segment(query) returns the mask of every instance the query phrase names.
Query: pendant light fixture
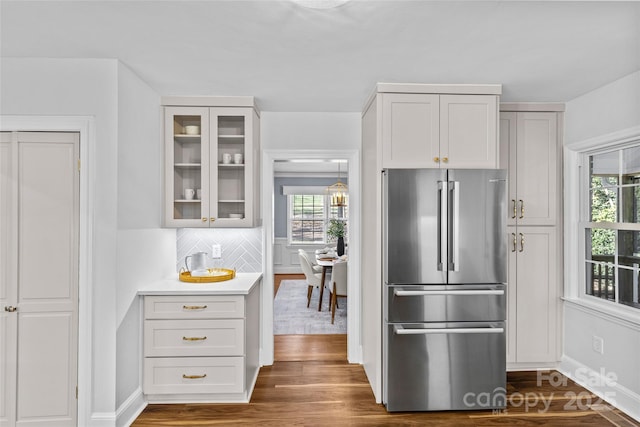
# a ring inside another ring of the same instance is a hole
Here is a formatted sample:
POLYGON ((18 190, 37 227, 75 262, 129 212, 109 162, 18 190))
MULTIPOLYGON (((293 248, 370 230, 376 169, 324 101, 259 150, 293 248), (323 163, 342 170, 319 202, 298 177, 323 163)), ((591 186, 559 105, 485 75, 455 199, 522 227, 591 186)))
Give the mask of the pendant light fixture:
POLYGON ((347 202, 348 189, 347 185, 341 182, 340 178, 341 174, 340 167, 341 161, 338 161, 338 178, 336 183, 331 185, 327 187, 326 192, 330 197, 331 206, 342 207, 346 206, 347 202))

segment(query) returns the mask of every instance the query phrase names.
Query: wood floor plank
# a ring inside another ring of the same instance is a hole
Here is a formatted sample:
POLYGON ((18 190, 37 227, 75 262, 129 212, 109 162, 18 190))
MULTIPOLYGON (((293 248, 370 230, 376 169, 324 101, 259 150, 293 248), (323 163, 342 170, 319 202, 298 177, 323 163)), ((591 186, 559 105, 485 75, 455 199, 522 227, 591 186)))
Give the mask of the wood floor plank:
POLYGON ((346 335, 323 335, 289 336, 275 336, 276 361, 274 365, 261 368, 250 404, 177 404, 149 405, 138 417, 132 425, 136 427, 200 426, 325 426, 329 427, 350 426, 412 426, 455 427, 494 427, 498 426, 521 427, 541 426, 640 427, 637 423, 620 411, 602 403, 597 397, 573 382, 553 372, 554 381, 541 380, 536 372, 512 372, 507 375, 508 407, 503 411, 455 411, 400 413, 388 413, 384 406, 376 403, 362 366, 348 363, 346 359, 346 335), (594 406, 566 406, 577 395, 594 406))

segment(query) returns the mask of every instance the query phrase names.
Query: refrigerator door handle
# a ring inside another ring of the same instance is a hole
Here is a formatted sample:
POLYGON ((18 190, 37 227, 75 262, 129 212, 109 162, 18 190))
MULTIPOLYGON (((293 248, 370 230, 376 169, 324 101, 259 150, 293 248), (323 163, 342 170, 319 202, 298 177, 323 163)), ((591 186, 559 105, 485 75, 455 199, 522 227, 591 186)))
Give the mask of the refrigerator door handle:
POLYGON ((437 236, 436 240, 437 244, 437 271, 443 271, 442 254, 442 212, 444 192, 443 191, 443 181, 438 181, 437 184, 438 191, 437 202, 437 236))
POLYGON ((485 327, 483 328, 418 328, 406 329, 400 325, 394 325, 394 334, 399 335, 419 335, 442 334, 499 334, 504 332, 504 328, 485 327))
POLYGON ((504 290, 489 290, 491 289, 483 290, 426 290, 414 291, 402 290, 394 289, 394 296, 426 296, 451 295, 455 296, 470 295, 504 295, 504 290))
POLYGON ((459 181, 450 181, 448 184, 448 198, 447 202, 448 206, 448 271, 458 271, 460 267, 455 264, 458 259, 458 247, 459 237, 458 233, 459 225, 459 181))

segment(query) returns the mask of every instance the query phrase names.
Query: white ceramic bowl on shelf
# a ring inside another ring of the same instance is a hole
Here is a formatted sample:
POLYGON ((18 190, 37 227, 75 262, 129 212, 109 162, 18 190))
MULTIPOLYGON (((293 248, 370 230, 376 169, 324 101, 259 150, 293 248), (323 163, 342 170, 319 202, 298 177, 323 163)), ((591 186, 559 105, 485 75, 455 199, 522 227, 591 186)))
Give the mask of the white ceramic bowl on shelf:
POLYGON ((200 134, 200 126, 196 125, 186 125, 184 128, 186 134, 189 135, 196 135, 200 134))

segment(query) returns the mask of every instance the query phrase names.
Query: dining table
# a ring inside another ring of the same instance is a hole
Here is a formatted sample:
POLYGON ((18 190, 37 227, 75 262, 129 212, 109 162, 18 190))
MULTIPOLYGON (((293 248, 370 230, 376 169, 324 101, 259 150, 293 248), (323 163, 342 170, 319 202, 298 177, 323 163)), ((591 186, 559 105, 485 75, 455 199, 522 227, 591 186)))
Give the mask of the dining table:
POLYGON ((338 261, 342 262, 341 258, 329 256, 325 254, 317 254, 316 257, 316 263, 322 267, 321 278, 321 285, 320 290, 318 311, 321 311, 324 287, 325 284, 326 274, 328 270, 332 269, 333 265, 338 261))

